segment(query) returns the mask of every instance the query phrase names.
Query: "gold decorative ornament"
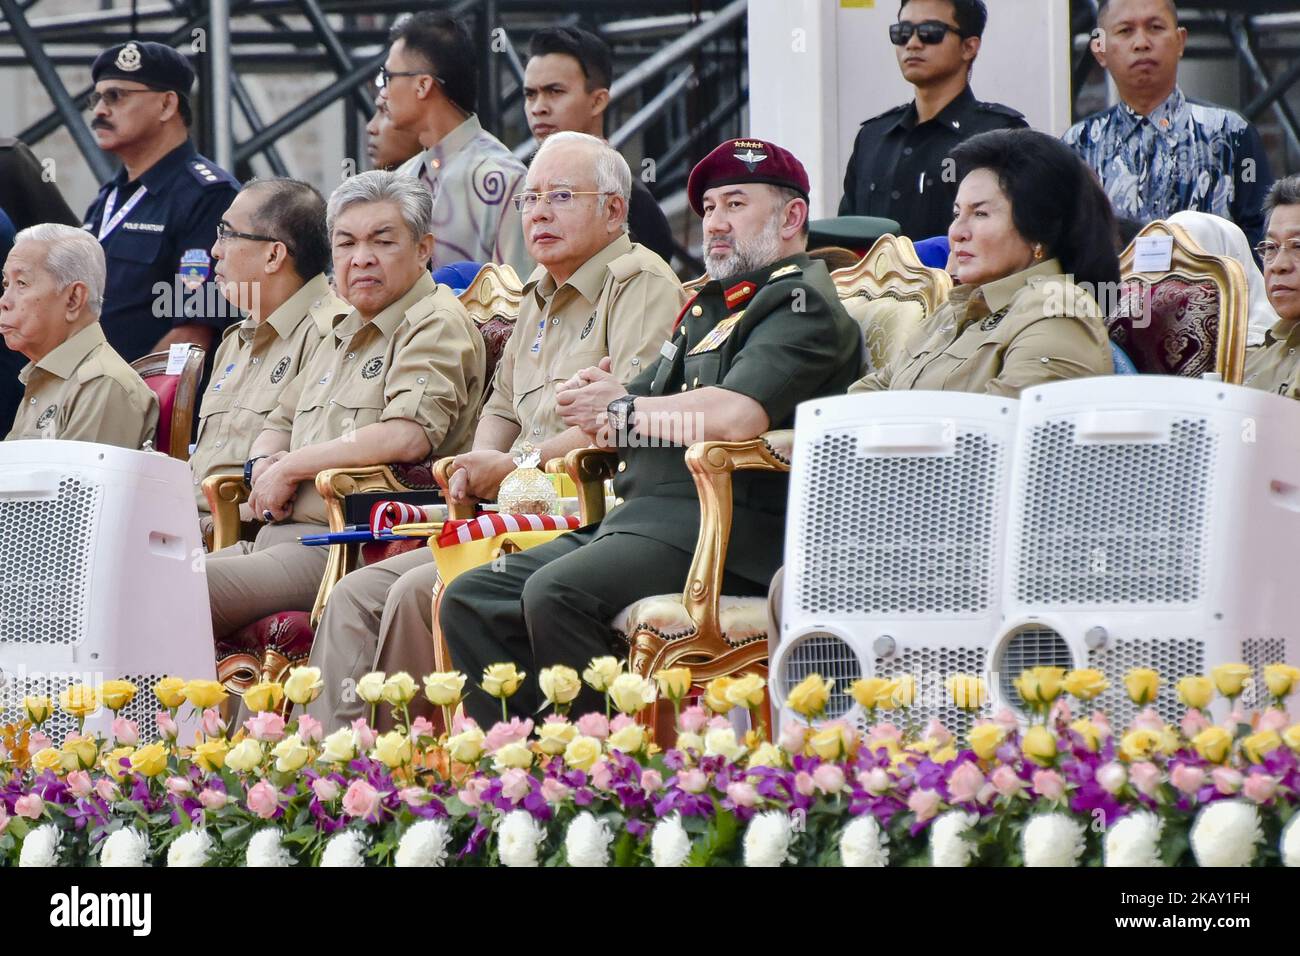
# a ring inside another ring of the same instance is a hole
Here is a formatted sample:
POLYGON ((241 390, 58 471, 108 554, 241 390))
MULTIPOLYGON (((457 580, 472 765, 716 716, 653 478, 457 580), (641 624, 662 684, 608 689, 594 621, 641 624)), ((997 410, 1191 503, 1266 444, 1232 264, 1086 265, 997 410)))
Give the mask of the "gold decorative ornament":
POLYGON ((502 481, 498 495, 499 511, 503 514, 526 514, 547 515, 557 512, 558 496, 552 483, 538 467, 540 460, 540 450, 526 442, 521 451, 521 456, 513 460, 517 467, 502 481))

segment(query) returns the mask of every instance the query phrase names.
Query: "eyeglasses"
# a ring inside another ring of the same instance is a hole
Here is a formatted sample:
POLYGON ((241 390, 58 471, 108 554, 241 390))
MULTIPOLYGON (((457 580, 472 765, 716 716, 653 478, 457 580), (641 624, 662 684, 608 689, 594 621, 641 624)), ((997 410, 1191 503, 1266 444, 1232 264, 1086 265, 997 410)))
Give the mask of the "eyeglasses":
POLYGON ((905 46, 915 33, 924 45, 935 45, 941 43, 949 32, 953 32, 960 37, 964 36, 959 29, 941 21, 929 20, 918 23, 907 21, 899 21, 889 25, 889 37, 894 46, 905 46))
POLYGON ((569 189, 556 189, 543 192, 523 192, 513 195, 512 201, 516 209, 522 212, 533 209, 541 199, 545 199, 548 205, 562 208, 570 205, 575 196, 594 195, 602 196, 614 194, 608 191, 577 191, 569 189))
POLYGON ((123 99, 131 95, 141 93, 164 93, 169 91, 152 89, 131 89, 112 87, 101 92, 97 91, 91 93, 88 98, 88 109, 95 110, 101 102, 106 102, 109 108, 116 108, 123 99))
POLYGON ((1262 241, 1254 247, 1256 253, 1265 265, 1271 264, 1284 248, 1294 260, 1300 263, 1300 238, 1291 238, 1280 244, 1269 240, 1262 241))
POLYGON ((382 66, 375 80, 377 88, 381 90, 385 89, 392 78, 403 77, 430 76, 439 84, 445 86, 445 81, 440 77, 428 71, 391 71, 382 66))
POLYGON ((291 256, 293 254, 291 247, 282 240, 267 236, 240 232, 233 229, 228 222, 223 219, 218 221, 216 232, 218 242, 227 242, 232 239, 242 239, 251 241, 270 242, 278 242, 283 243, 291 256))

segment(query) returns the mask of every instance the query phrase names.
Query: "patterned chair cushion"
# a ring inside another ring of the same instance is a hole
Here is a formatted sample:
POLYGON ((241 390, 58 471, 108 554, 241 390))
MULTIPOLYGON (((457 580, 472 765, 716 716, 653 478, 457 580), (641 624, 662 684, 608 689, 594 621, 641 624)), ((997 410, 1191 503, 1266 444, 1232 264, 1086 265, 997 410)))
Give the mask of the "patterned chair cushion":
MULTIPOLYGON (((690 619, 682 602, 682 595, 679 593, 646 597, 623 609, 611 623, 612 629, 628 638, 638 630, 652 630, 668 641, 684 637, 696 630, 694 622, 690 619)), ((741 597, 723 596, 720 600, 720 624, 724 639, 735 646, 766 637, 768 628, 767 601, 765 597, 741 597)))
MULTIPOLYGON (((493 379, 495 369, 504 351, 506 345, 514 329, 514 324, 498 315, 479 325, 479 331, 483 336, 487 352, 486 369, 486 382, 491 383, 493 379)), ((485 391, 484 402, 486 403, 489 394, 485 391)))
POLYGON ((901 300, 891 296, 869 299, 862 295, 854 295, 840 301, 862 330, 871 369, 883 368, 901 350, 909 335, 925 321, 924 304, 914 300, 901 300))
POLYGON ((1217 287, 1210 281, 1192 281, 1175 274, 1152 285, 1135 279, 1126 280, 1121 291, 1119 303, 1107 321, 1111 338, 1124 350, 1140 373, 1174 375, 1197 378, 1216 369, 1220 300, 1217 287))
POLYGON ((310 612, 286 611, 270 615, 245 626, 217 642, 216 653, 219 674, 224 674, 231 685, 239 689, 260 681, 267 672, 267 663, 270 656, 273 671, 277 662, 287 662, 291 665, 305 662, 310 652, 314 633, 310 623, 310 612), (233 669, 233 674, 225 673, 233 669))

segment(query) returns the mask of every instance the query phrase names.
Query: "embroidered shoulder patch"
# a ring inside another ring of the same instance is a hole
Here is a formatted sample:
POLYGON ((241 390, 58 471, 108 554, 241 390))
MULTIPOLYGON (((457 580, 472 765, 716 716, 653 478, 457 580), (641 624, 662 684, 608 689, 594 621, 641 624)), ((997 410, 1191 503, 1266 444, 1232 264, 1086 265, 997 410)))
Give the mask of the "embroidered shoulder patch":
POLYGON ((376 356, 365 363, 361 373, 363 378, 368 379, 372 379, 379 375, 383 367, 383 358, 376 356))
POLYGON ((1011 307, 1007 306, 985 317, 980 323, 979 330, 986 331, 990 331, 996 328, 1008 313, 1011 307))
POLYGON ((291 358, 285 355, 275 366, 270 376, 270 382, 277 385, 284 377, 291 364, 291 358))

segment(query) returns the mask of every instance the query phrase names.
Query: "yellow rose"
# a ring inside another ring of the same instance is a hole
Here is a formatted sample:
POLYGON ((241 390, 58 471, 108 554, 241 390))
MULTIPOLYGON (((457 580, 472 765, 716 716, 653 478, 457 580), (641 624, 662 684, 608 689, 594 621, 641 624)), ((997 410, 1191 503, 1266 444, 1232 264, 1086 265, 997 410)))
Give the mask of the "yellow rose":
POLYGON ((674 748, 684 754, 692 750, 701 755, 704 753, 704 745, 703 738, 694 732, 682 731, 677 734, 674 748))
POLYGON ((217 737, 208 739, 194 747, 192 755, 194 762, 202 769, 211 772, 219 771, 224 766, 226 756, 230 749, 230 744, 223 738, 217 737))
MULTIPOLYGON (((295 704, 305 706, 318 698, 323 688, 322 673, 319 667, 299 666, 291 669, 284 683, 284 692, 286 697, 295 704)), ((414 696, 415 686, 409 675, 404 675, 410 687, 410 696, 407 700, 414 696)))
POLYGON ((1140 761, 1145 760, 1160 750, 1163 740, 1163 735, 1158 731, 1147 729, 1137 729, 1129 732, 1122 737, 1120 743, 1120 751, 1122 756, 1130 761, 1140 761))
POLYGON ((1042 767, 1051 765, 1057 754, 1056 740, 1052 732, 1044 725, 1036 724, 1028 729, 1024 735, 1021 748, 1025 756, 1042 767))
POLYGON ((31 756, 31 764, 34 771, 40 773, 50 770, 57 772, 61 770, 63 765, 63 757, 59 750, 50 747, 46 747, 39 750, 31 756))
POLYGON ((504 699, 513 695, 519 688, 526 674, 518 671, 513 663, 498 663, 490 665, 484 670, 481 686, 486 693, 495 698, 504 699))
POLYGON ((133 683, 125 680, 107 680, 99 688, 100 698, 107 707, 116 712, 127 706, 136 695, 137 689, 133 683))
POLYGON ((577 736, 577 727, 568 721, 558 721, 548 721, 540 725, 537 731, 540 750, 549 756, 555 756, 563 753, 568 744, 577 736))
POLYGON ((418 691, 417 684, 411 675, 403 670, 386 677, 381 689, 381 699, 394 707, 398 707, 411 703, 418 691))
POLYGON ((473 765, 477 763, 482 756, 485 733, 477 727, 471 727, 449 738, 446 745, 451 760, 462 764, 473 765))
POLYGON ((161 679, 154 685, 153 690, 160 703, 166 708, 171 709, 178 708, 185 700, 184 693, 185 681, 178 677, 168 676, 161 679))
POLYGON ((1069 727, 1083 738, 1084 745, 1087 750, 1094 753, 1098 751, 1101 742, 1105 735, 1098 725, 1087 719, 1079 719, 1070 723, 1069 727))
POLYGON ((631 673, 621 673, 609 686, 610 698, 616 708, 622 713, 632 715, 654 702, 656 698, 655 686, 651 681, 631 673))
POLYGON ((583 680, 597 692, 605 693, 614 680, 622 671, 621 663, 611 655, 592 659, 582 675, 583 680))
POLYGON ((372 756, 391 769, 403 766, 411 762, 413 755, 413 748, 409 735, 401 731, 394 730, 379 736, 376 740, 372 752, 372 756))
POLYGON ((51 700, 46 696, 25 696, 23 700, 24 711, 28 720, 38 726, 42 724, 50 717, 53 707, 51 700))
POLYGON ((1158 694, 1160 679, 1156 671, 1148 668, 1136 668, 1128 672, 1124 679, 1127 692, 1131 700, 1140 707, 1155 700, 1158 694))
POLYGON ((580 694, 582 685, 578 673, 572 668, 560 664, 540 671, 538 677, 539 686, 545 698, 554 706, 561 707, 570 704, 580 694))
POLYGON ((235 772, 246 773, 251 771, 260 766, 264 757, 262 746, 259 742, 251 738, 246 738, 235 745, 225 756, 225 767, 235 772))
POLYGON ((354 731, 347 727, 343 727, 326 736, 322 742, 322 748, 321 759, 330 763, 344 764, 352 760, 356 754, 356 744, 354 731))
POLYGON ((909 708, 915 703, 916 685, 914 675, 904 674, 891 679, 887 693, 890 704, 895 707, 909 708))
POLYGON ((1158 748, 1161 753, 1167 756, 1171 756, 1178 751, 1180 744, 1179 737, 1174 728, 1169 725, 1165 725, 1163 729, 1159 733, 1160 741, 1158 748))
POLYGON ((91 714, 98 710, 99 705, 96 692, 92 687, 83 684, 71 686, 60 692, 59 697, 60 707, 71 716, 82 718, 91 714))
POLYGON ((168 750, 160 744, 154 743, 139 748, 131 755, 130 760, 132 770, 147 777, 155 777, 166 771, 167 767, 168 750))
POLYGON ((124 759, 129 759, 134 751, 134 747, 124 746, 110 751, 104 754, 101 759, 101 764, 105 772, 114 779, 121 780, 130 772, 128 768, 123 766, 121 762, 124 759))
POLYGON ((508 769, 528 769, 533 763, 533 753, 526 744, 520 741, 514 741, 499 748, 493 755, 493 769, 499 773, 508 769))
POLYGON ((1065 690, 1072 696, 1081 701, 1085 701, 1093 699, 1105 691, 1109 685, 1102 672, 1094 669, 1075 669, 1066 674, 1064 680, 1065 690))
POLYGON ((610 748, 618 750, 626 754, 636 754, 644 748, 646 741, 645 729, 639 724, 633 723, 625 726, 608 737, 607 744, 610 748))
POLYGON ((250 712, 254 714, 261 712, 271 712, 277 710, 284 698, 284 691, 282 686, 279 682, 263 681, 248 688, 243 695, 243 703, 250 712))
POLYGON ((1218 726, 1210 726, 1193 737, 1191 743, 1196 752, 1204 759, 1213 763, 1223 763, 1231 753, 1233 737, 1226 729, 1218 726))
POLYGON ((957 674, 949 677, 946 683, 951 699, 959 709, 974 711, 983 707, 987 699, 987 690, 984 680, 978 676, 965 674, 957 674))
POLYGON ((890 683, 886 678, 876 677, 866 677, 855 680, 850 686, 850 693, 858 705, 869 712, 880 706, 882 696, 886 695, 890 683))
POLYGON ((766 741, 759 744, 750 755, 746 765, 747 769, 751 769, 762 766, 780 768, 784 766, 784 753, 780 748, 766 741))
POLYGON ((998 748, 1006 738, 1006 731, 996 723, 989 722, 974 726, 968 733, 968 740, 972 749, 981 760, 992 760, 998 748))
POLYGON ((727 714, 734 706, 728 698, 727 691, 736 678, 724 676, 710 681, 705 687, 703 698, 706 707, 716 714, 727 714))
POLYGON ((659 671, 655 676, 661 694, 671 700, 681 700, 689 693, 692 685, 692 673, 688 667, 676 667, 659 671))
POLYGON ((1059 696, 1063 683, 1065 672, 1062 667, 1038 666, 1023 671, 1013 682, 1022 699, 1028 704, 1050 704, 1059 696))
POLYGON ((1294 724, 1287 728, 1282 733, 1282 739, 1289 748, 1296 752, 1300 752, 1300 724, 1294 724))
POLYGON ((601 755, 601 745, 599 741, 589 736, 576 736, 567 746, 564 753, 564 761, 570 768, 586 771, 590 769, 601 755))
POLYGON ((808 738, 807 744, 817 756, 826 761, 838 760, 843 755, 843 738, 838 727, 832 727, 817 731, 808 738))
POLYGON ((272 749, 271 755, 276 758, 275 767, 276 771, 283 773, 292 773, 304 767, 310 758, 310 750, 298 735, 294 734, 283 739, 272 749))
POLYGON ((371 672, 362 676, 357 682, 356 691, 358 697, 364 702, 372 705, 378 703, 382 698, 385 675, 381 672, 371 672))
POLYGON ((817 674, 811 674, 788 693, 786 703, 795 712, 809 719, 815 718, 823 712, 835 685, 834 680, 824 680, 817 674))
POLYGON ((1225 697, 1234 698, 1241 694, 1246 680, 1252 676, 1251 668, 1242 663, 1227 663, 1214 667, 1211 671, 1211 676, 1219 692, 1225 697))
POLYGON ((759 708, 763 705, 765 698, 766 681, 760 676, 753 674, 747 674, 736 679, 726 687, 725 694, 726 699, 735 706, 745 707, 749 709, 759 708))
POLYGON ((1284 664, 1271 664, 1264 667, 1263 675, 1265 684, 1270 694, 1280 700, 1291 693, 1295 684, 1300 678, 1300 668, 1284 664))
POLYGON ((950 743, 931 754, 932 761, 939 764, 945 764, 957 758, 957 749, 950 743))
POLYGON ((1211 680, 1203 676, 1187 676, 1180 679, 1177 683, 1177 690, 1180 700, 1185 706, 1199 710, 1203 710, 1210 705, 1214 694, 1214 686, 1211 680))
POLYGON ((99 754, 99 747, 97 741, 91 736, 80 736, 70 735, 65 739, 63 751, 76 764, 69 769, 89 769, 94 766, 99 754))
POLYGON ((467 676, 457 671, 432 673, 424 677, 424 692, 430 702, 437 706, 454 706, 461 700, 467 676))
POLYGON ((220 682, 213 680, 190 680, 185 683, 181 692, 185 700, 189 702, 194 708, 200 711, 217 705, 226 699, 227 693, 224 687, 220 682))
POLYGON ((1281 737, 1276 731, 1269 730, 1258 732, 1242 739, 1241 744, 1243 750, 1253 764, 1261 763, 1266 755, 1282 745, 1281 737))

